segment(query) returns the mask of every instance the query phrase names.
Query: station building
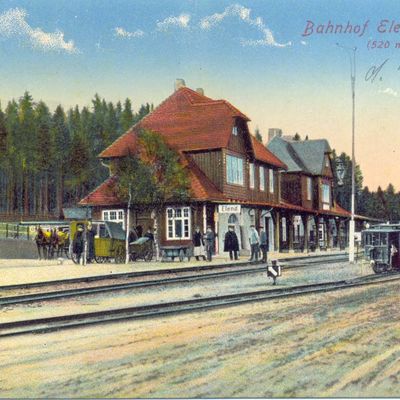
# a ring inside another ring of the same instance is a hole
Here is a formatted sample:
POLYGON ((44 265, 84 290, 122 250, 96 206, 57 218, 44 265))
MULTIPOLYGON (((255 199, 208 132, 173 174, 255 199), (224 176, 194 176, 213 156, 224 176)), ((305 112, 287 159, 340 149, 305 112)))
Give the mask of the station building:
MULTIPOLYGON (((167 204, 158 223, 161 246, 190 244, 195 227, 200 226, 203 233, 209 224, 217 235, 215 253, 222 253, 224 236, 229 226, 233 226, 237 234, 242 253, 249 251, 248 235, 250 225, 264 226, 268 234, 270 251, 310 251, 345 246, 346 241, 347 223, 351 215, 335 203, 333 195, 333 175, 330 157, 331 151, 326 140, 299 142, 295 143, 275 135, 266 147, 251 134, 248 127, 249 118, 226 100, 214 100, 205 96, 202 89, 191 90, 181 81, 176 84, 175 92, 149 114, 120 137, 99 155, 102 163, 109 166, 111 177, 80 201, 81 206, 91 207, 93 219, 117 221, 125 225, 127 204, 118 199, 116 187, 119 178, 115 174, 116 166, 121 159, 137 152, 138 134, 143 128, 161 134, 168 146, 178 152, 187 170, 190 181, 190 200, 184 204, 167 204)), ((130 209, 130 226, 141 226, 144 230, 153 225, 153 219, 149 212, 142 212, 138 206, 130 209)))

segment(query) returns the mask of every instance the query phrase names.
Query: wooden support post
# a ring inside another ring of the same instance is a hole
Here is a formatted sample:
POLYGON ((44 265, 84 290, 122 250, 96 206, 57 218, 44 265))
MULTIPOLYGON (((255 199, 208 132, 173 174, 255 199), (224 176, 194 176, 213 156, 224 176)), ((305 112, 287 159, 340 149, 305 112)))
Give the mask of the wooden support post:
POLYGON ((331 238, 332 238, 330 226, 330 219, 328 216, 326 220, 325 219, 326 233, 326 247, 329 251, 332 248, 331 243, 331 238))
POLYGON ((293 223, 294 215, 290 213, 286 219, 286 224, 288 239, 288 246, 289 252, 294 252, 294 236, 294 225, 293 223))
POLYGON ((271 213, 272 218, 274 223, 274 250, 278 252, 282 251, 281 250, 280 237, 280 215, 279 211, 275 210, 274 209, 271 213))
POLYGON ((301 217, 304 229, 304 247, 303 252, 304 250, 307 254, 309 251, 309 240, 308 221, 308 215, 306 214, 302 214, 301 217))

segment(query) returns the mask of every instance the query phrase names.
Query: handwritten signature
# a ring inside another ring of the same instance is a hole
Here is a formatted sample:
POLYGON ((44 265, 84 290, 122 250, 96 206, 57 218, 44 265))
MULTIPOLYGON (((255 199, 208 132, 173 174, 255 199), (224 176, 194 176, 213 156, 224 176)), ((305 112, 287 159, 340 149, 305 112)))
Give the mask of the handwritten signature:
POLYGON ((389 59, 390 58, 386 58, 380 65, 374 65, 370 68, 368 70, 365 75, 365 81, 373 83, 379 75, 379 80, 382 80, 381 72, 384 66, 388 63, 389 59))

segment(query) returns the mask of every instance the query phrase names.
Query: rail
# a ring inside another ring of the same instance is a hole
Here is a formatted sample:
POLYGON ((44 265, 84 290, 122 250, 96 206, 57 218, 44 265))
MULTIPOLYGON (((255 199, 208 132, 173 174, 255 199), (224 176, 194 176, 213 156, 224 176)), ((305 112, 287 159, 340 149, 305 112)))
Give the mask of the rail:
POLYGON ((254 302, 273 300, 284 298, 322 293, 370 285, 383 284, 400 280, 400 275, 395 276, 369 276, 362 278, 296 286, 284 288, 240 293, 179 301, 116 309, 110 309, 86 313, 64 315, 51 317, 0 323, 0 337, 13 336, 25 334, 35 334, 49 332, 63 329, 78 328, 100 324, 147 318, 154 318, 183 313, 194 312, 223 307, 227 307, 254 302))

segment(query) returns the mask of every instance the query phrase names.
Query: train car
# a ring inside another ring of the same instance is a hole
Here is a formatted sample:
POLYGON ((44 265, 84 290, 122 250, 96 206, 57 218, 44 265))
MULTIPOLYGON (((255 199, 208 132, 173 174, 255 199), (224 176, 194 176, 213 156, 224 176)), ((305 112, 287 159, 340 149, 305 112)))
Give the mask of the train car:
POLYGON ((362 232, 362 241, 364 248, 364 255, 369 261, 374 272, 378 274, 395 270, 400 270, 400 260, 399 256, 400 242, 400 224, 378 224, 380 225, 375 225, 367 229, 362 232))

